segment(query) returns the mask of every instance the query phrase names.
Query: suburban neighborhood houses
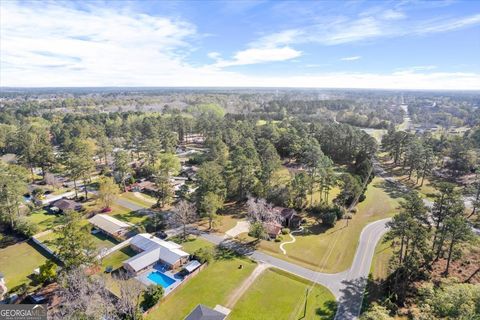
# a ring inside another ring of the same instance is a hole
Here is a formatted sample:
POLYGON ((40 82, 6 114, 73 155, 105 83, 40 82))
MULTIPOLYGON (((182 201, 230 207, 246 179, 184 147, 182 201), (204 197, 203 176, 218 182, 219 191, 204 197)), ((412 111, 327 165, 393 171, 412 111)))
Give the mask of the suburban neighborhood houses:
MULTIPOLYGON (((92 291, 84 297, 87 302, 90 295, 98 295, 104 305, 118 306, 121 317, 136 319, 250 319, 258 316, 267 319, 281 319, 287 314, 304 312, 308 318, 316 318, 320 309, 324 319, 354 319, 361 314, 362 301, 367 299, 375 312, 374 296, 363 296, 374 284, 366 280, 373 270, 384 270, 394 252, 381 242, 389 228, 394 227, 392 216, 403 209, 405 201, 420 208, 431 196, 426 194, 420 204, 417 197, 410 194, 411 186, 388 171, 388 159, 380 157, 375 130, 368 133, 351 127, 362 143, 356 152, 369 154, 359 170, 356 160, 346 165, 341 158, 358 159, 358 154, 337 156, 338 147, 323 147, 313 140, 294 156, 281 150, 288 147, 264 141, 257 145, 250 139, 243 149, 202 133, 180 136, 172 141, 172 152, 160 150, 150 154, 149 148, 128 147, 128 143, 101 157, 82 149, 80 140, 72 157, 83 157, 89 164, 88 175, 78 176, 60 171, 46 175, 50 180, 62 181, 63 185, 48 185, 42 175, 23 174, 26 188, 19 193, 18 210, 24 213, 27 229, 20 229, 20 222, 15 222, 16 234, 12 244, 0 249, 1 291, 3 303, 44 303, 53 317, 66 317, 77 309, 67 288, 87 281, 92 291), (359 283, 355 294, 349 294, 349 281, 359 283), (18 269, 5 258, 25 261, 18 269), (247 171, 258 165, 258 174, 247 171), (136 305, 125 310, 125 303, 136 305)), ((256 130, 280 130, 277 123, 255 123, 256 130)), ((2 168, 5 177, 23 164, 18 160, 2 168)), ((478 281, 473 264, 464 273, 467 281, 478 281)), ((69 164, 60 158, 68 155, 57 152, 58 166, 66 170, 69 164)), ((450 192, 450 184, 440 185, 438 192, 450 192)), ((325 135, 332 128, 326 127, 320 131, 317 135, 325 135)), ((452 261, 454 270, 461 261, 452 261)), ((165 120, 161 114, 157 119, 161 123, 165 120)), ((384 133, 384 139, 390 139, 390 133, 384 133)), ((468 247, 472 240, 463 240, 468 247)))
POLYGON ((0 0, 0 320, 480 320, 480 63, 480 0, 430 1, 233 0, 149 1, 0 0))

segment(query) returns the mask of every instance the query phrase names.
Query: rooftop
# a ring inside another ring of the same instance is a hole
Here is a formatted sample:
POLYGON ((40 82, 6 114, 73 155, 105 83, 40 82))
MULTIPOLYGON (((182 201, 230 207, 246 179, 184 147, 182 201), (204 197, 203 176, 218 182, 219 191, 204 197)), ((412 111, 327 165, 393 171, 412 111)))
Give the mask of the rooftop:
POLYGON ((144 251, 125 261, 124 263, 129 265, 133 270, 138 271, 143 269, 155 263, 159 260, 164 261, 172 265, 182 258, 189 256, 189 254, 181 250, 181 246, 173 242, 162 240, 149 234, 139 234, 131 238, 130 244, 144 251))
POLYGON ((89 222, 98 228, 107 232, 107 233, 114 234, 125 229, 130 228, 131 224, 121 221, 115 218, 105 214, 98 214, 89 219, 89 222))
POLYGON ((227 315, 223 313, 205 306, 206 305, 198 304, 192 311, 184 320, 223 320, 225 319, 227 315))

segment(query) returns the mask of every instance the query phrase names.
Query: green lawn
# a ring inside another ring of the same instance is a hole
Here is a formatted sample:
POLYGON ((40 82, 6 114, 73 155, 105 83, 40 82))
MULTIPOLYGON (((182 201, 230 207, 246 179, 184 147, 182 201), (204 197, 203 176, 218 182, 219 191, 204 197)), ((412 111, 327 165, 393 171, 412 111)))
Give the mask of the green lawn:
POLYGON ((311 283, 305 280, 275 269, 266 269, 236 304, 228 318, 232 320, 269 319, 333 319, 336 305, 334 296, 328 289, 322 286, 318 285, 311 287, 311 283), (306 297, 306 290, 312 287, 307 300, 306 297))
POLYGON ((61 224, 62 218, 62 216, 53 214, 49 214, 46 210, 38 210, 40 211, 35 211, 33 212, 27 217, 28 221, 37 226, 38 226, 38 232, 39 232, 52 229, 52 228, 61 224))
POLYGON ((152 201, 155 201, 155 202, 151 203, 135 196, 132 192, 125 192, 119 196, 120 199, 124 199, 128 201, 136 204, 145 208, 151 208, 152 205, 155 204, 156 201, 155 199, 147 195, 143 194, 141 195, 144 197, 148 199, 152 199, 152 201))
POLYGON ((123 262, 131 257, 132 257, 138 253, 134 251, 134 250, 127 246, 127 247, 123 248, 112 253, 106 257, 102 259, 102 267, 105 268, 108 266, 112 266, 114 270, 122 266, 123 262))
POLYGON ((282 254, 279 248, 280 243, 269 241, 262 241, 259 246, 259 249, 275 256, 304 266, 313 270, 332 273, 343 271, 349 268, 352 262, 358 243, 359 236, 362 230, 368 223, 394 215, 399 204, 399 198, 393 198, 387 193, 380 178, 375 178, 368 187, 366 194, 366 199, 357 206, 358 211, 349 222, 347 227, 347 220, 338 221, 335 227, 328 229, 311 221, 307 226, 304 233, 295 235, 297 241, 284 247, 287 251, 287 255, 282 254))
POLYGON ((31 281, 26 277, 33 273, 33 270, 44 264, 47 258, 43 255, 33 246, 26 242, 21 242, 23 243, 16 244, 0 250, 0 272, 4 274, 6 281, 6 285, 9 290, 24 283, 28 283, 31 281))
POLYGON ((184 242, 181 243, 182 247, 182 250, 186 252, 191 254, 198 250, 199 249, 205 247, 214 247, 215 245, 201 238, 195 238, 195 240, 188 241, 184 242))
MULTIPOLYGON (((96 248, 99 250, 107 248, 110 248, 114 246, 119 242, 107 236, 102 233, 98 233, 94 235, 89 233, 89 235, 93 242, 96 248)), ((57 249, 56 244, 57 239, 59 236, 59 232, 51 232, 37 239, 41 241, 51 249, 54 251, 57 249)))
POLYGON ((382 237, 381 241, 377 244, 371 266, 370 272, 374 280, 375 279, 385 279, 388 275, 388 268, 390 259, 393 254, 393 250, 391 246, 391 242, 384 243, 382 237))
POLYGON ((197 275, 189 280, 181 287, 166 297, 147 317, 147 319, 177 320, 182 319, 187 315, 199 304, 203 304, 213 308, 218 304, 222 305, 226 303, 230 294, 251 274, 256 264, 246 259, 235 259, 214 261, 197 275), (237 268, 240 264, 244 265, 242 269, 237 268))
POLYGON ((115 204, 111 206, 112 210, 113 211, 108 214, 120 220, 134 224, 140 224, 146 220, 148 216, 139 214, 135 211, 131 211, 130 209, 126 208, 120 206, 115 204))
POLYGON ((393 250, 391 246, 391 242, 383 243, 383 236, 381 240, 376 246, 370 270, 370 274, 368 280, 363 302, 362 310, 366 310, 370 307, 373 302, 377 302, 385 298, 383 286, 383 282, 388 275, 389 269, 389 261, 393 254, 393 250))

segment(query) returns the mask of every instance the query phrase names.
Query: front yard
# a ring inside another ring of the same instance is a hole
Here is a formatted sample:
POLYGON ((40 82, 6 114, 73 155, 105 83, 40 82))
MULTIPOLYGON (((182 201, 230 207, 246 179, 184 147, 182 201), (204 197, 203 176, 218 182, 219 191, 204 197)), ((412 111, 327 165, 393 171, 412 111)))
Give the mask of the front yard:
POLYGON ((174 292, 168 295, 165 300, 161 301, 156 309, 152 310, 147 319, 177 320, 182 319, 186 316, 199 304, 203 304, 212 308, 219 304, 225 304, 230 293, 234 291, 250 274, 257 264, 247 259, 233 258, 214 261, 197 275, 188 281, 174 292), (238 265, 244 265, 241 270, 238 265))
POLYGON ((232 320, 267 319, 333 319, 336 307, 335 299, 332 293, 324 287, 319 285, 315 285, 311 287, 311 283, 305 280, 276 269, 267 269, 258 278, 236 304, 228 318, 232 320), (307 300, 305 299, 306 293, 308 288, 311 288, 307 300))
MULTIPOLYGON (((295 243, 284 245, 288 255, 283 254, 279 248, 280 243, 269 241, 261 241, 258 249, 278 257, 317 271, 332 273, 344 271, 349 268, 353 260, 361 230, 369 223, 384 218, 393 216, 399 204, 399 198, 394 198, 388 194, 388 190, 384 189, 382 178, 375 178, 368 187, 366 194, 366 199, 357 206, 358 211, 350 221, 344 220, 338 221, 335 227, 328 229, 318 224, 311 218, 303 233, 294 235, 296 239, 295 243)), ((290 236, 284 236, 284 240, 290 240, 290 236)))

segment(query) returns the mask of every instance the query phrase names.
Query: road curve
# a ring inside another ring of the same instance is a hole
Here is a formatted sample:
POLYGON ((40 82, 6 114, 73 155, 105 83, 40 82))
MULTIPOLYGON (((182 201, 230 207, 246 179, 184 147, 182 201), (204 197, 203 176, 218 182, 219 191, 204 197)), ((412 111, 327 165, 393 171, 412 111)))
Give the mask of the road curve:
MULTIPOLYGON (((387 218, 370 223, 361 232, 358 245, 352 265, 348 270, 334 274, 317 272, 267 254, 256 250, 244 253, 255 261, 269 264, 276 268, 286 271, 326 287, 332 292, 338 302, 338 309, 334 320, 344 320, 357 319, 360 313, 363 299, 363 295, 367 281, 371 263, 375 250, 376 245, 383 235, 387 230, 386 224, 391 218, 387 218)), ((200 236, 206 240, 219 245, 231 240, 221 236, 201 232, 200 236)))

